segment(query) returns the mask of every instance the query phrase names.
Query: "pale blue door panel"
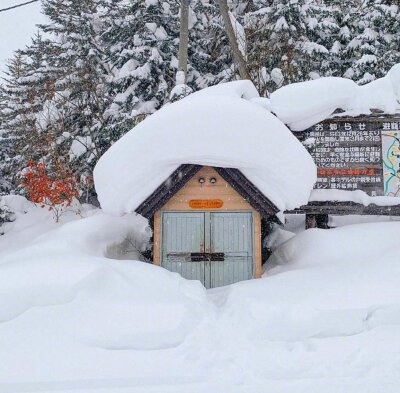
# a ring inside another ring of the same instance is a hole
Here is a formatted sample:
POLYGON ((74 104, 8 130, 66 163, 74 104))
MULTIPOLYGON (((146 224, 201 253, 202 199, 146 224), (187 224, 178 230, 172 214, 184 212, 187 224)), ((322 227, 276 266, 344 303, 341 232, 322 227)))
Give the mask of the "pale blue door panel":
POLYGON ((170 271, 177 272, 185 278, 189 279, 200 280, 204 284, 204 261, 195 262, 192 253, 204 253, 204 213, 198 212, 162 212, 162 253, 161 265, 170 271))
POLYGON ((211 212, 211 255, 216 254, 223 254, 223 258, 218 261, 211 261, 211 287, 216 287, 231 284, 236 282, 253 278, 254 274, 253 269, 254 264, 253 241, 253 216, 252 212, 225 212, 217 213, 211 212))

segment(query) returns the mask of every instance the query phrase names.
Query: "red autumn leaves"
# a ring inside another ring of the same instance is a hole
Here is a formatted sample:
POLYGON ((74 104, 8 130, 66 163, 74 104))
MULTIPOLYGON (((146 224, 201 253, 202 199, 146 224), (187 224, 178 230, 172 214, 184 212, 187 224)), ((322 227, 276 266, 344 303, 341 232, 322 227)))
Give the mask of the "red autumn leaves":
POLYGON ((29 160, 28 164, 29 170, 23 177, 22 184, 28 192, 30 200, 35 203, 39 203, 43 209, 47 205, 49 210, 53 210, 57 222, 62 210, 70 206, 74 198, 78 198, 79 194, 77 188, 76 180, 73 175, 67 174, 63 171, 59 171, 50 177, 46 172, 46 165, 42 163, 35 163, 29 160))

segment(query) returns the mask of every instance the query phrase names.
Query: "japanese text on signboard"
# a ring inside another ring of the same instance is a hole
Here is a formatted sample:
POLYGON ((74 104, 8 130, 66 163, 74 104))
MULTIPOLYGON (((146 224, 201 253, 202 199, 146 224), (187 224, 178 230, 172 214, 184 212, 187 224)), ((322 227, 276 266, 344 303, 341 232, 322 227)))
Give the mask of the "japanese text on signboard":
POLYGON ((330 120, 316 125, 305 131, 297 134, 312 156, 318 168, 318 179, 315 188, 323 188, 347 190, 353 190, 360 189, 373 196, 380 195, 393 195, 400 196, 400 122, 372 121, 348 121, 339 119, 335 121, 330 120))

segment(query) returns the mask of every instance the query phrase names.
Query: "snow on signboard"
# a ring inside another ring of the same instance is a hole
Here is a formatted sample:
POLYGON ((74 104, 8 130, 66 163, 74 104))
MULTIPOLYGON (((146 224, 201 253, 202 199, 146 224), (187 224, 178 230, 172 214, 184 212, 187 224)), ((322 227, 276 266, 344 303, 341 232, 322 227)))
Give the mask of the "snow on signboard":
POLYGON ((316 178, 316 169, 311 157, 303 146, 284 124, 267 110, 250 99, 260 97, 251 81, 236 81, 207 88, 163 108, 143 121, 118 141, 101 157, 94 170, 95 187, 102 207, 105 211, 115 214, 131 213, 182 164, 196 164, 220 167, 237 168, 281 210, 292 209, 306 203, 316 178))
POLYGON ((378 109, 388 114, 393 114, 400 111, 400 63, 393 66, 385 77, 373 81, 360 87, 350 79, 335 77, 325 77, 305 82, 295 83, 282 87, 271 94, 271 111, 294 131, 302 131, 332 116, 336 109, 341 109, 345 112, 340 115, 356 116, 363 114, 370 114, 372 109, 378 109))

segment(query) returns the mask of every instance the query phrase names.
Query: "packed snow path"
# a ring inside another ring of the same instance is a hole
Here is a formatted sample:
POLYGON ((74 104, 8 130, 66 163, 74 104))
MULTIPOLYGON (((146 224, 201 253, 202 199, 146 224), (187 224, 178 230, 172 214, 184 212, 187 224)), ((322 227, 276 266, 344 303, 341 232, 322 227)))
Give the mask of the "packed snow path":
POLYGON ((77 220, 71 215, 64 216, 62 225, 52 224, 50 214, 22 203, 20 208, 28 213, 17 213, 17 221, 6 226, 6 234, 0 237, 0 392, 178 392, 314 392, 335 393, 340 392, 397 393, 400 389, 400 265, 396 246, 400 223, 384 223, 347 226, 333 230, 309 230, 294 237, 276 249, 264 278, 207 291, 197 282, 186 280, 161 268, 140 261, 110 259, 105 257, 127 238, 140 250, 149 238, 145 220, 135 216, 111 217, 96 210, 86 211, 87 218, 77 220))

